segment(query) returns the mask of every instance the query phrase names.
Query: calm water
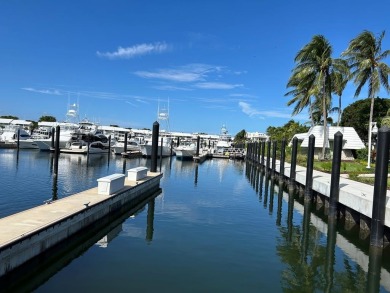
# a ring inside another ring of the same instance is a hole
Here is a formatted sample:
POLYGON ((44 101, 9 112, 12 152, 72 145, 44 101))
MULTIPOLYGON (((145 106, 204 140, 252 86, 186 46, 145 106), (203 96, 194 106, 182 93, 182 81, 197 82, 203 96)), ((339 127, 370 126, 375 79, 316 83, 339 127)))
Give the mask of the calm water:
MULTIPOLYGON (((313 207, 305 205, 294 195, 286 193, 271 181, 262 176, 250 165, 244 162, 219 159, 209 160, 198 166, 190 161, 180 161, 163 159, 162 168, 161 193, 147 204, 136 211, 131 211, 98 232, 87 236, 79 243, 45 268, 31 270, 32 274, 21 281, 17 290, 43 292, 126 292, 138 290, 144 292, 352 292, 378 291, 385 292, 390 291, 389 254, 385 251, 381 261, 373 255, 369 255, 367 243, 357 240, 356 231, 329 228, 322 215, 313 207)), ((52 154, 21 150, 18 156, 16 150, 0 150, 0 218, 33 207, 54 196, 60 198, 98 185, 95 179, 114 173, 119 173, 136 166, 150 166, 150 161, 142 158, 128 160, 100 155, 90 157, 88 163, 86 156, 60 154, 58 181, 52 181, 52 154)))

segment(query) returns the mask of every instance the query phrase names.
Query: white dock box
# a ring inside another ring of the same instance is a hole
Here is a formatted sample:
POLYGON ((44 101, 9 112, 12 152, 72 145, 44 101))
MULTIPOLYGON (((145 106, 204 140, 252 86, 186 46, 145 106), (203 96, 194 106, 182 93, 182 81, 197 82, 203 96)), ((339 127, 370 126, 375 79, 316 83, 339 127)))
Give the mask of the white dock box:
POLYGON ((146 167, 137 167, 135 168, 129 169, 127 170, 128 174, 128 180, 132 181, 136 181, 145 178, 147 175, 148 168, 146 167))
POLYGON ((123 174, 113 174, 108 176, 97 179, 98 183, 98 194, 105 195, 110 195, 118 191, 124 187, 125 175, 123 174))

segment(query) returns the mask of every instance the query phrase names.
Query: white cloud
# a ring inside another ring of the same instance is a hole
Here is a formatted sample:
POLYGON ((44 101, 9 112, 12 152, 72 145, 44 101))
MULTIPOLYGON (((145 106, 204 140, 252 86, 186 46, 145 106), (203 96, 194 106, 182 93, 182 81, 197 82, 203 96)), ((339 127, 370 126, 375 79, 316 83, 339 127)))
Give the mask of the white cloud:
POLYGON ((219 82, 201 82, 203 83, 199 83, 195 84, 195 87, 203 89, 232 89, 244 86, 241 84, 231 84, 219 82))
POLYGON ((200 64, 194 63, 196 64, 190 64, 176 68, 172 69, 161 69, 154 71, 138 71, 133 73, 138 76, 143 78, 154 79, 158 79, 171 81, 178 82, 188 82, 186 83, 202 81, 206 79, 208 73, 219 72, 223 69, 221 68, 223 67, 204 64, 200 64))
POLYGON ((192 91, 193 89, 182 87, 167 85, 163 85, 161 86, 155 86, 154 88, 159 90, 174 91, 192 91))
POLYGON ((33 92, 38 93, 53 95, 62 95, 62 94, 59 90, 53 89, 55 90, 46 89, 42 89, 26 88, 21 88, 24 90, 33 92))
POLYGON ((284 109, 279 111, 277 110, 266 110, 262 111, 258 110, 250 105, 251 104, 241 101, 238 103, 241 110, 241 111, 250 117, 257 116, 259 116, 259 118, 264 119, 265 117, 270 118, 282 118, 293 119, 302 120, 306 120, 308 119, 304 115, 300 115, 292 116, 291 113, 287 112, 284 109))
POLYGON ((261 115, 261 112, 252 107, 251 105, 245 102, 240 102, 238 103, 243 113, 244 113, 250 117, 256 116, 257 115, 261 115))
POLYGON ((132 106, 138 107, 139 106, 135 104, 130 102, 131 101, 126 101, 124 102, 132 106))
POLYGON ((135 74, 139 76, 139 77, 153 79, 160 79, 178 82, 192 82, 197 80, 201 78, 201 77, 202 76, 197 73, 191 72, 185 72, 178 70, 162 70, 157 72, 139 71, 135 72, 135 74))
POLYGON ((149 44, 138 44, 131 47, 127 47, 127 48, 120 47, 114 52, 106 52, 104 53, 97 51, 97 55, 101 57, 105 57, 109 59, 128 59, 148 54, 157 53, 161 53, 169 50, 171 48, 165 43, 161 43, 157 42, 159 43, 149 44))

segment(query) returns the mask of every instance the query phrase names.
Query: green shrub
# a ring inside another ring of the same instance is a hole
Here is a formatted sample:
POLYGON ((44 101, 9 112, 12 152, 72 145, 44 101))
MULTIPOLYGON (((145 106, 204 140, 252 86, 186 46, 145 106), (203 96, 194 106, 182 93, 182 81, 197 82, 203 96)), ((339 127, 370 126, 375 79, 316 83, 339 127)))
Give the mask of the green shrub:
POLYGON ((362 160, 363 160, 367 159, 368 153, 368 148, 363 148, 365 149, 361 149, 356 151, 357 157, 357 159, 362 160))

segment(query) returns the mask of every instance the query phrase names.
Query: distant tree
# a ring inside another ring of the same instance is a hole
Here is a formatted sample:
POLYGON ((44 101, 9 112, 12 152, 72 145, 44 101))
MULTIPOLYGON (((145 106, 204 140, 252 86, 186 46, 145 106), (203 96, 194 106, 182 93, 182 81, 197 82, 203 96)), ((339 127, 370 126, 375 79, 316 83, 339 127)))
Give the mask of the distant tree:
POLYGON ((275 127, 271 126, 267 128, 266 132, 269 137, 270 135, 270 139, 273 140, 280 141, 284 138, 286 138, 287 142, 291 140, 294 135, 298 133, 304 133, 308 132, 309 128, 308 126, 303 125, 298 122, 293 121, 295 120, 291 120, 281 127, 275 127))
POLYGON ((382 118, 381 122, 381 126, 386 126, 390 128, 390 108, 387 112, 387 115, 383 118, 382 118))
POLYGON ((31 133, 36 129, 38 128, 38 122, 31 120, 26 120, 33 123, 31 124, 30 129, 30 133, 31 133))
POLYGON ((245 143, 246 137, 246 131, 243 129, 234 136, 234 144, 241 143, 245 143))
POLYGON ((0 118, 9 119, 17 120, 20 119, 16 116, 8 115, 3 115, 5 116, 0 116, 0 118))
MULTIPOLYGON (((370 112, 371 102, 371 98, 366 98, 368 99, 359 100, 351 104, 344 109, 342 115, 341 122, 341 126, 345 126, 354 127, 360 138, 364 141, 368 141, 368 124, 370 112)), ((382 117, 386 116, 387 111, 390 109, 390 99, 380 98, 376 98, 374 104, 372 121, 378 122, 378 127, 382 126, 381 125, 381 121, 382 117)))
POLYGON ((46 115, 45 116, 41 116, 38 121, 39 122, 45 121, 46 122, 55 122, 57 121, 55 117, 46 115))

